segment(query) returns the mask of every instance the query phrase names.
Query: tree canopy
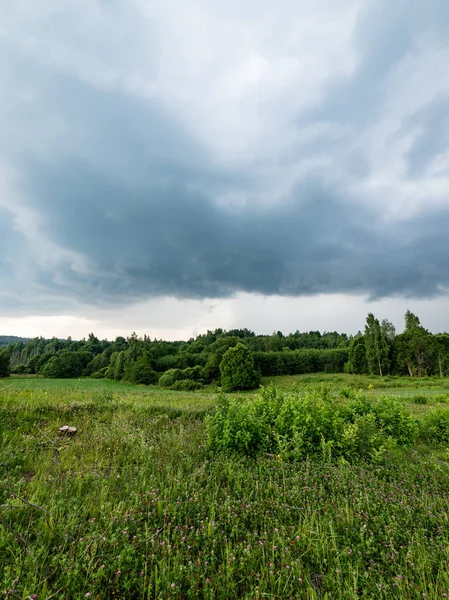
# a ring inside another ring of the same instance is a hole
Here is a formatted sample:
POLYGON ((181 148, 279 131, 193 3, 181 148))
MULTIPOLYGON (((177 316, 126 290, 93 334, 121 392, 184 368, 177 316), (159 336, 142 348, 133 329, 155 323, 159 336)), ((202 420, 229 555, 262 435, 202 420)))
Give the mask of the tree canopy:
POLYGON ((259 384, 259 376, 255 369, 254 361, 250 349, 240 342, 235 346, 231 347, 226 351, 220 364, 221 384, 223 391, 228 392, 239 390, 247 390, 256 388, 259 384))
MULTIPOLYGON (((39 337, 27 340, 16 338, 1 350, 0 376, 11 374, 35 374, 50 377, 102 377, 147 385, 156 383, 169 370, 179 370, 183 372, 195 368, 195 373, 180 379, 194 381, 198 384, 222 383, 223 374, 220 366, 229 349, 243 346, 242 356, 250 356, 255 370, 263 376, 288 375, 318 372, 346 372, 384 376, 389 374, 419 377, 430 375, 446 376, 449 372, 449 335, 445 333, 432 334, 422 326, 418 316, 407 310, 404 332, 397 335, 391 322, 386 319, 380 321, 371 312, 367 317, 364 332, 353 336, 342 333, 313 331, 284 334, 279 330, 270 335, 258 335, 248 329, 216 329, 186 341, 169 341, 140 337, 135 332, 126 338, 119 336, 114 341, 101 340, 92 333, 86 339, 78 340, 39 337)), ((188 387, 193 384, 181 384, 188 387)))

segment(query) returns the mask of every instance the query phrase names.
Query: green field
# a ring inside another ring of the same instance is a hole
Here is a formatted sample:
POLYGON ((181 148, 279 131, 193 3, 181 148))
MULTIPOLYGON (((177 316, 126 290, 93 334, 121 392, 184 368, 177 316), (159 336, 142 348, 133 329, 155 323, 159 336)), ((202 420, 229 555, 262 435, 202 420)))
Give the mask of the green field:
MULTIPOLYGON (((213 388, 191 393, 171 392, 101 380, 49 380, 34 378, 0 379, 0 595, 9 598, 137 598, 347 599, 364 598, 445 598, 449 592, 449 454, 445 443, 426 443, 419 438, 411 448, 398 448, 378 460, 347 460, 316 455, 297 462, 289 462, 276 455, 216 455, 207 448, 204 417, 214 411, 218 397, 213 388), (58 437, 58 427, 67 424, 78 428, 75 437, 58 437)), ((321 374, 268 379, 281 389, 343 397, 352 389, 363 389, 373 397, 393 394, 419 422, 433 411, 444 411, 449 385, 438 379, 375 378, 321 374)), ((230 396, 246 401, 258 393, 230 396)))

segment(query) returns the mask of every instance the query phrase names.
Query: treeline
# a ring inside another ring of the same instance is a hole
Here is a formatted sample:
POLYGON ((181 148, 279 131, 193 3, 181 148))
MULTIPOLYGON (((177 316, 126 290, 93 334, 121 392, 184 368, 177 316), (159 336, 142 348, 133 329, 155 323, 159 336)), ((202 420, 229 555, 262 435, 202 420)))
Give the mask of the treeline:
MULTIPOLYGON (((220 365, 227 350, 241 343, 250 352, 256 372, 262 375, 295 374, 322 371, 336 372, 342 371, 348 359, 348 350, 351 338, 346 335, 335 332, 322 333, 315 331, 304 333, 297 332, 287 335, 277 332, 272 335, 258 335, 247 329, 224 330, 216 329, 186 341, 173 341, 153 340, 146 336, 140 338, 134 333, 127 338, 117 337, 114 341, 100 340, 93 334, 82 341, 36 338, 25 341, 21 340, 8 345, 3 351, 8 371, 13 374, 39 375, 50 378, 103 377, 121 381, 146 384, 158 383, 162 375, 168 373, 169 377, 161 382, 171 380, 170 387, 177 381, 189 380, 201 385, 213 382, 221 383, 220 365)), ((187 386, 192 384, 178 384, 177 387, 187 386)), ((6 365, 3 369, 4 377, 6 365)))
POLYGON ((221 330, 210 331, 187 341, 166 341, 139 337, 134 333, 127 338, 117 337, 114 341, 100 340, 93 334, 81 341, 37 338, 15 341, 0 351, 0 378, 11 373, 37 375, 52 378, 74 378, 81 377, 104 378, 143 384, 157 384, 175 389, 195 389, 211 382, 222 384, 224 358, 231 348, 244 347, 233 358, 234 369, 238 355, 250 365, 250 374, 241 374, 241 381, 256 381, 259 376, 290 375, 318 372, 343 372, 363 374, 424 376, 429 375, 446 376, 449 372, 449 335, 445 333, 434 335, 425 329, 416 315, 407 310, 404 333, 397 335, 393 326, 388 320, 379 321, 372 314, 368 315, 364 332, 354 336, 332 332, 322 334, 317 331, 284 335, 281 331, 270 335, 258 335, 247 329, 221 330))
POLYGON ((24 342, 28 341, 29 338, 23 338, 16 336, 12 336, 0 335, 0 347, 6 346, 10 344, 20 342, 20 341, 24 342))
POLYGON ((382 376, 387 374, 400 375, 407 375, 411 377, 435 376, 444 377, 449 373, 449 334, 445 333, 433 334, 422 326, 418 317, 408 310, 405 315, 405 328, 403 333, 396 335, 394 326, 386 319, 381 322, 370 313, 367 318, 364 333, 360 333, 352 339, 349 345, 349 358, 344 370, 350 373, 369 374, 382 376))

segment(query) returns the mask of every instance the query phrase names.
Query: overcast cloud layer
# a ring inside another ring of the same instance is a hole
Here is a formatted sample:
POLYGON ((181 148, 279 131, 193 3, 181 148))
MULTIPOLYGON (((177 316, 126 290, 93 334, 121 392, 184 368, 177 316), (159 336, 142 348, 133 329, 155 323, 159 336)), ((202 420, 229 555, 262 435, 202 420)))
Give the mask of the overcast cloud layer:
POLYGON ((42 0, 38 3, 0 0, 0 306, 4 314, 79 314, 87 307, 125 306, 159 296, 194 299, 231 297, 240 292, 286 296, 325 294, 357 294, 376 299, 392 297, 424 298, 447 294, 449 287, 449 5, 448 0, 340 0, 277 0, 166 0, 162 3, 145 0, 42 0))

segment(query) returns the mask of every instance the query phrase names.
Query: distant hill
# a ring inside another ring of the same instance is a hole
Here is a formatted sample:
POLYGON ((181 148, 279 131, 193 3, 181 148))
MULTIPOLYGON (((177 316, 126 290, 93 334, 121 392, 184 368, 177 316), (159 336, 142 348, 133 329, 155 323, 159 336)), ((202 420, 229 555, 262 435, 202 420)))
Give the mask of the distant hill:
POLYGON ((24 338, 16 336, 4 336, 0 335, 0 347, 5 346, 11 343, 16 343, 21 341, 25 343, 26 342, 27 342, 29 338, 24 338))

